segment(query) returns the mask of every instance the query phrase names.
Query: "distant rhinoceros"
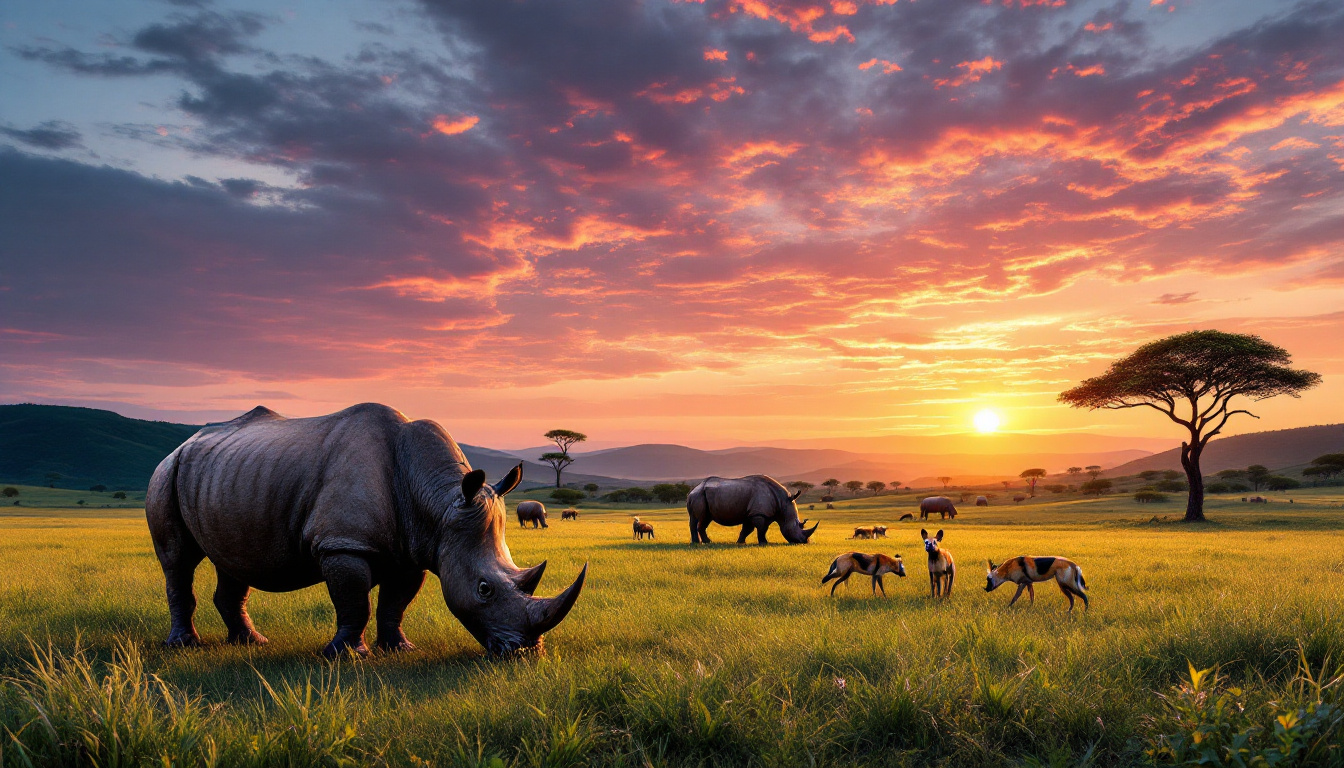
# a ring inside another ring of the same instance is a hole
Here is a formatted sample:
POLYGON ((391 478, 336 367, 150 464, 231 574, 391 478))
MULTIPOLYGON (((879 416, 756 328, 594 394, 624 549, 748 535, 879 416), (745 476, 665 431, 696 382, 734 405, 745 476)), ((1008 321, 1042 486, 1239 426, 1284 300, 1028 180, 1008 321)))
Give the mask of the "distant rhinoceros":
POLYGON ((493 486, 486 486, 484 471, 473 469, 451 436, 433 421, 411 421, 387 406, 365 404, 317 418, 287 419, 261 406, 227 423, 205 426, 158 465, 146 496, 146 514, 154 546, 166 578, 171 624, 167 645, 197 645, 200 641, 194 626, 193 572, 208 557, 218 573, 214 600, 233 643, 264 643, 245 610, 250 590, 291 591, 326 582, 335 610, 337 629, 324 654, 368 653, 363 635, 370 616, 369 590, 378 584, 377 645, 387 649, 412 649, 401 628, 402 618, 430 569, 439 577, 447 607, 492 654, 538 645, 543 634, 561 622, 579 597, 587 567, 559 597, 533 598, 546 564, 523 570, 514 564, 504 540, 504 495, 521 481, 521 464, 493 486))
POLYGON ((932 514, 936 514, 940 515, 940 519, 955 518, 957 514, 955 506, 949 498, 942 496, 935 496, 922 499, 920 506, 920 520, 926 520, 932 514))
POLYGON ((985 507, 989 505, 988 500, 986 496, 981 495, 976 497, 975 504, 978 507, 985 507))
POLYGON ((526 522, 531 522, 534 529, 538 527, 547 528, 547 514, 544 504, 538 501, 526 500, 518 503, 516 513, 520 527, 526 527, 526 522))
POLYGON ((789 543, 806 543, 818 526, 805 530, 806 520, 799 522, 795 501, 802 491, 790 495, 780 483, 765 475, 752 475, 742 478, 728 479, 716 477, 708 478, 694 488, 689 495, 687 503, 692 543, 709 543, 707 529, 710 521, 727 526, 743 526, 737 543, 744 543, 749 533, 755 528, 759 545, 767 544, 766 533, 771 523, 778 523, 782 534, 789 543))

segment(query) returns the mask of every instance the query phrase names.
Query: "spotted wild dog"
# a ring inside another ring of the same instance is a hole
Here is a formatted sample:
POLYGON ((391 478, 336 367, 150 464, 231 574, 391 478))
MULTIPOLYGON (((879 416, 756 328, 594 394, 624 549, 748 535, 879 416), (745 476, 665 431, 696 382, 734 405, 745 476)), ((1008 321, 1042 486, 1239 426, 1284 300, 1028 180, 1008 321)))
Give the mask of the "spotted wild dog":
POLYGON ((854 530, 853 539, 870 539, 875 538, 874 529, 870 527, 856 527, 854 530))
POLYGON ((939 547, 944 535, 944 530, 939 530, 934 538, 930 538, 926 530, 921 528, 921 535, 927 555, 932 597, 949 597, 952 591, 955 574, 955 565, 951 553, 939 547))
POLYGON ((637 516, 633 521, 633 526, 634 538, 638 540, 642 540, 646 534, 650 538, 656 538, 654 535, 654 527, 650 524, 641 522, 637 516))
POLYGON ((887 534, 888 526, 874 526, 872 530, 873 530, 873 538, 887 538, 887 534))
POLYGON ((1069 611, 1073 610, 1075 596, 1082 598, 1086 609, 1088 605, 1085 580, 1080 567, 1068 559, 1057 557, 1039 557, 1019 556, 996 566, 990 559, 985 592, 991 592, 1002 584, 1010 582, 1017 585, 1017 591, 1008 605, 1013 605, 1025 589, 1028 593, 1030 601, 1034 603, 1034 582, 1043 582, 1053 578, 1069 601, 1069 611))
POLYGON ((861 573, 872 577, 872 589, 874 596, 880 588, 884 597, 885 590, 881 577, 887 573, 894 573, 903 579, 906 575, 901 555, 889 556, 879 553, 867 554, 854 552, 838 555, 833 561, 827 574, 822 579, 822 585, 833 579, 837 580, 830 591, 832 596, 839 585, 846 582, 854 573, 861 573))

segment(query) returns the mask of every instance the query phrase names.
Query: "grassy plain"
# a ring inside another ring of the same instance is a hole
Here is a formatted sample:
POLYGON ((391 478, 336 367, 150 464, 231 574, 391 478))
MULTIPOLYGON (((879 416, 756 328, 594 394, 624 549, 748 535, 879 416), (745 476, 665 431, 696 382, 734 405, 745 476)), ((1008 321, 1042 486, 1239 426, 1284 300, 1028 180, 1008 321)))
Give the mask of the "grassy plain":
MULTIPOLYGON (((897 523, 910 497, 863 498, 804 513, 823 524, 809 546, 754 546, 735 545, 736 531, 714 526, 712 547, 689 546, 684 510, 643 507, 633 512, 657 528, 656 541, 632 541, 629 509, 585 510, 577 523, 553 518, 549 530, 509 528, 507 542, 520 565, 551 562, 539 594, 553 594, 589 561, 589 582, 572 616, 548 636, 546 655, 491 662, 448 612, 431 577, 405 625, 417 652, 330 664, 315 655, 333 628, 333 611, 322 587, 286 594, 255 593, 249 610, 270 644, 257 650, 220 646, 224 628, 209 603, 214 574, 207 564, 198 573, 199 627, 210 648, 170 652, 158 646, 168 627, 161 577, 139 510, 0 508, 0 751, 0 764, 199 765, 1129 765, 1174 759, 1196 721, 1224 719, 1262 746, 1273 741, 1276 715, 1339 699, 1342 682, 1318 692, 1302 679, 1302 659, 1317 677, 1344 656, 1344 492, 1305 489, 1262 506, 1211 498, 1207 525, 1149 522, 1154 515, 1180 519, 1181 503, 1138 505, 1125 496, 979 508, 941 525, 959 568, 955 590, 947 602, 930 601, 917 523, 897 523), (1057 588, 1042 584, 1035 603, 1006 608, 1012 588, 984 594, 984 563, 1021 554, 1068 556, 1083 565, 1092 599, 1091 611, 1070 616, 1057 588), (909 578, 886 577, 887 598, 873 598, 859 576, 830 598, 819 582, 835 554, 853 549, 905 555, 909 578), (856 524, 890 524, 889 540, 847 541, 856 524), (1219 667, 1220 683, 1190 688, 1189 667, 1219 667), (1226 688, 1235 688, 1230 714, 1209 714, 1226 688)), ((1340 764, 1338 709, 1319 726, 1316 750, 1279 764, 1340 764)))

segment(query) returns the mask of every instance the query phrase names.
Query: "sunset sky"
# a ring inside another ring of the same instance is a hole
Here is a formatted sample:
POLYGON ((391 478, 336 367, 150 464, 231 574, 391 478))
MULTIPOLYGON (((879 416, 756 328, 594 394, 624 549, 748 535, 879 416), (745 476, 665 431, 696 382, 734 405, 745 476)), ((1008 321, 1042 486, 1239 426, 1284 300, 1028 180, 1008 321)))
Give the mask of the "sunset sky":
POLYGON ((705 447, 820 437, 970 432, 974 413, 992 408, 1009 431, 1174 437, 1173 426, 1152 412, 1073 412, 1055 395, 1145 340, 1196 327, 1261 334, 1326 380, 1301 398, 1265 402, 1229 433, 1344 421, 1344 2, 1022 0, 601 2, 535 1, 87 2, 0 5, 0 402, 72 403, 185 422, 229 417, 260 403, 290 415, 316 415, 369 399, 442 422, 459 440, 498 447, 536 445, 546 428, 578 428, 602 443, 676 442, 705 447))

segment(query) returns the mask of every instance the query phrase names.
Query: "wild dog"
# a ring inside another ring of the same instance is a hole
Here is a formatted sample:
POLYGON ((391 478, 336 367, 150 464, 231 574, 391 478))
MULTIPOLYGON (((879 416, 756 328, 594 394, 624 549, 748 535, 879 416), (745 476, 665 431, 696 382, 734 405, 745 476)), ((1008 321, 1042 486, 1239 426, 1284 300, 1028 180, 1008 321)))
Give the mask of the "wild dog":
POLYGON ((567 509, 562 511, 562 520, 572 519, 577 520, 579 515, 578 511, 574 509, 567 509))
POLYGON ((874 526, 872 530, 873 530, 873 538, 887 538, 887 534, 888 526, 874 526))
POLYGON ((856 527, 854 530, 853 539, 870 539, 875 538, 875 533, 873 528, 869 527, 856 527))
POLYGON ((854 552, 838 555, 833 561, 828 572, 822 579, 822 585, 833 579, 837 580, 830 591, 832 596, 839 585, 845 582, 856 572, 872 577, 872 591, 874 596, 880 588, 885 598, 885 590, 881 577, 887 573, 894 573, 903 579, 906 575, 901 555, 889 556, 879 553, 867 554, 854 552))
POLYGON ((992 560, 988 561, 986 592, 991 592, 1002 584, 1010 582, 1017 585, 1017 591, 1008 605, 1012 606, 1026 589, 1030 600, 1034 605, 1034 582, 1042 582, 1054 578, 1061 590, 1069 600, 1069 611, 1074 610, 1074 596, 1082 598, 1086 609, 1088 605, 1085 580, 1080 567, 1068 559, 1057 557, 1041 557, 1019 556, 996 566, 992 560))
POLYGON ((913 520, 914 518, 913 513, 904 513, 899 519, 899 521, 913 520))
POLYGON ((955 574, 955 565, 950 552, 941 548, 940 544, 944 535, 944 530, 939 530, 934 538, 930 538, 926 529, 921 529, 921 535, 928 558, 928 566, 931 588, 931 597, 936 598, 944 598, 949 597, 952 591, 955 574))
POLYGON ((646 534, 650 538, 656 538, 654 534, 654 527, 650 524, 641 522, 637 516, 633 521, 633 526, 634 538, 638 540, 642 540, 646 534))

